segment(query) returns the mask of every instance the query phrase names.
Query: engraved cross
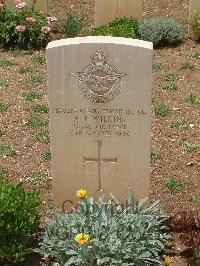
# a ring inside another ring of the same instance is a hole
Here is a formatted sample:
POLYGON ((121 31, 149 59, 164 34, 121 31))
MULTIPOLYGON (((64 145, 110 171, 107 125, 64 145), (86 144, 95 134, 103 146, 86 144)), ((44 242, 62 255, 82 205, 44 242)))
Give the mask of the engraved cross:
POLYGON ((101 172, 101 168, 103 163, 117 163, 117 157, 116 157, 112 159, 103 159, 101 156, 101 150, 103 142, 103 140, 96 140, 98 147, 98 153, 97 158, 93 158, 83 157, 83 161, 85 165, 85 163, 89 163, 93 162, 97 163, 98 169, 98 191, 103 191, 102 180, 101 172))

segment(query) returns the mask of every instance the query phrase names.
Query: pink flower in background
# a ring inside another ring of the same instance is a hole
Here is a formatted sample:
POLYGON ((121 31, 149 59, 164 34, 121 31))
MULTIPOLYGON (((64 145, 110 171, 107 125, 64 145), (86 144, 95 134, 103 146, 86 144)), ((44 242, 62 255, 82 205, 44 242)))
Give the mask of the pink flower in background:
POLYGON ((20 0, 14 0, 15 5, 17 5, 23 1, 20 0))
POLYGON ((18 27, 17 25, 15 29, 19 32, 23 32, 22 33, 26 30, 25 26, 21 25, 18 25, 18 27))
POLYGON ((36 20, 34 17, 27 17, 26 20, 29 24, 34 24, 36 20))
POLYGON ((26 7, 28 5, 24 2, 19 2, 16 6, 16 8, 22 9, 26 7))
POLYGON ((58 18, 49 16, 46 18, 48 21, 48 23, 50 23, 58 20, 56 19, 58 18))
POLYGON ((0 7, 3 7, 5 3, 5 0, 0 0, 0 7))
POLYGON ((43 26, 41 29, 41 30, 43 33, 47 33, 51 30, 50 27, 46 26, 43 26))

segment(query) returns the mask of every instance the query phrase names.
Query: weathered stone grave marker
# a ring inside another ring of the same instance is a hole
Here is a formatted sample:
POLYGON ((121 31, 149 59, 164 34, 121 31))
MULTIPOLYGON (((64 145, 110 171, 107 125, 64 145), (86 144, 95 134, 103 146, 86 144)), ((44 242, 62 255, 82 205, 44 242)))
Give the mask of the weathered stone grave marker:
POLYGON ((98 26, 105 24, 112 21, 114 18, 119 17, 124 17, 122 16, 129 17, 134 17, 141 20, 142 16, 144 7, 144 0, 95 0, 95 25, 98 26))
POLYGON ((192 32, 191 23, 193 18, 197 12, 200 12, 200 0, 189 0, 189 20, 188 33, 190 34, 192 32))
POLYGON ((150 132, 152 65, 152 43, 131 39, 108 37, 87 37, 55 41, 48 44, 47 51, 48 81, 49 94, 50 124, 52 163, 54 205, 66 209, 68 204, 75 204, 77 200, 75 194, 78 189, 86 189, 88 194, 97 197, 102 194, 114 193, 121 201, 125 201, 127 194, 127 189, 130 184, 133 188, 135 199, 148 195, 149 191, 150 132))
MULTIPOLYGON (((48 12, 48 0, 23 0, 22 2, 28 3, 27 4, 28 7, 34 6, 38 11, 48 12)), ((14 0, 6 0, 6 4, 10 5, 14 5, 15 7, 16 3, 15 5, 14 0)))

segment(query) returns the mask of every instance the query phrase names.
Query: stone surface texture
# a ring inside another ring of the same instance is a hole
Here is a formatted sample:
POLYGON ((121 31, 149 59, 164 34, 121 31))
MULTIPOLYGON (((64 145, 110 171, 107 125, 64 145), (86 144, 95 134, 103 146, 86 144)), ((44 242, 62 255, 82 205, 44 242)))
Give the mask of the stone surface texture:
POLYGON ((60 40, 49 43, 47 50, 48 85, 50 116, 50 127, 54 202, 56 206, 66 210, 71 204, 75 204, 77 200, 75 193, 80 188, 87 190, 87 194, 97 197, 103 194, 107 197, 111 193, 115 194, 123 203, 127 197, 127 191, 129 184, 133 189, 135 199, 149 195, 150 154, 151 106, 152 60, 152 43, 131 39, 108 37, 82 37, 79 38, 60 40))

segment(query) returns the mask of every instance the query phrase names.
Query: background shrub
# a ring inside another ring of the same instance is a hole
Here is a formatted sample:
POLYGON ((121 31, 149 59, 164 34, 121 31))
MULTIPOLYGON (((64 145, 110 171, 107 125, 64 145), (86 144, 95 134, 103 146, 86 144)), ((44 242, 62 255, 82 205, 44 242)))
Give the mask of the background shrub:
POLYGON ((192 22, 193 33, 196 40, 199 41, 200 41, 200 12, 198 13, 197 13, 192 22))
POLYGON ((89 34, 89 35, 96 36, 109 36, 122 37, 131 38, 136 39, 134 38, 139 38, 138 27, 138 23, 136 19, 132 17, 130 18, 122 17, 114 19, 112 22, 109 23, 109 24, 98 27, 93 29, 89 34))
POLYGON ((174 19, 162 17, 160 18, 153 18, 147 19, 141 22, 139 26, 139 32, 140 34, 142 39, 146 41, 151 41, 156 46, 166 44, 172 44, 178 42, 181 32, 181 27, 174 19))
POLYGON ((25 50, 30 49, 38 49, 42 47, 47 46, 46 45, 50 39, 50 31, 49 33, 50 28, 47 26, 48 22, 46 18, 41 16, 39 12, 33 9, 19 9, 15 7, 10 7, 4 6, 6 7, 0 8, 0 48, 7 48, 9 47, 23 49, 25 50), (26 27, 20 32, 15 28, 19 26, 26 27), (31 23, 26 20, 28 18, 32 18, 36 21, 31 23))
POLYGON ((32 234, 38 232, 39 228, 39 216, 36 208, 38 207, 39 203, 40 196, 38 191, 34 190, 27 192, 25 192, 23 187, 21 183, 13 184, 5 178, 4 174, 0 174, 0 260, 5 262, 6 261, 21 261, 25 255, 32 251, 27 245, 27 242, 30 238, 32 234))

